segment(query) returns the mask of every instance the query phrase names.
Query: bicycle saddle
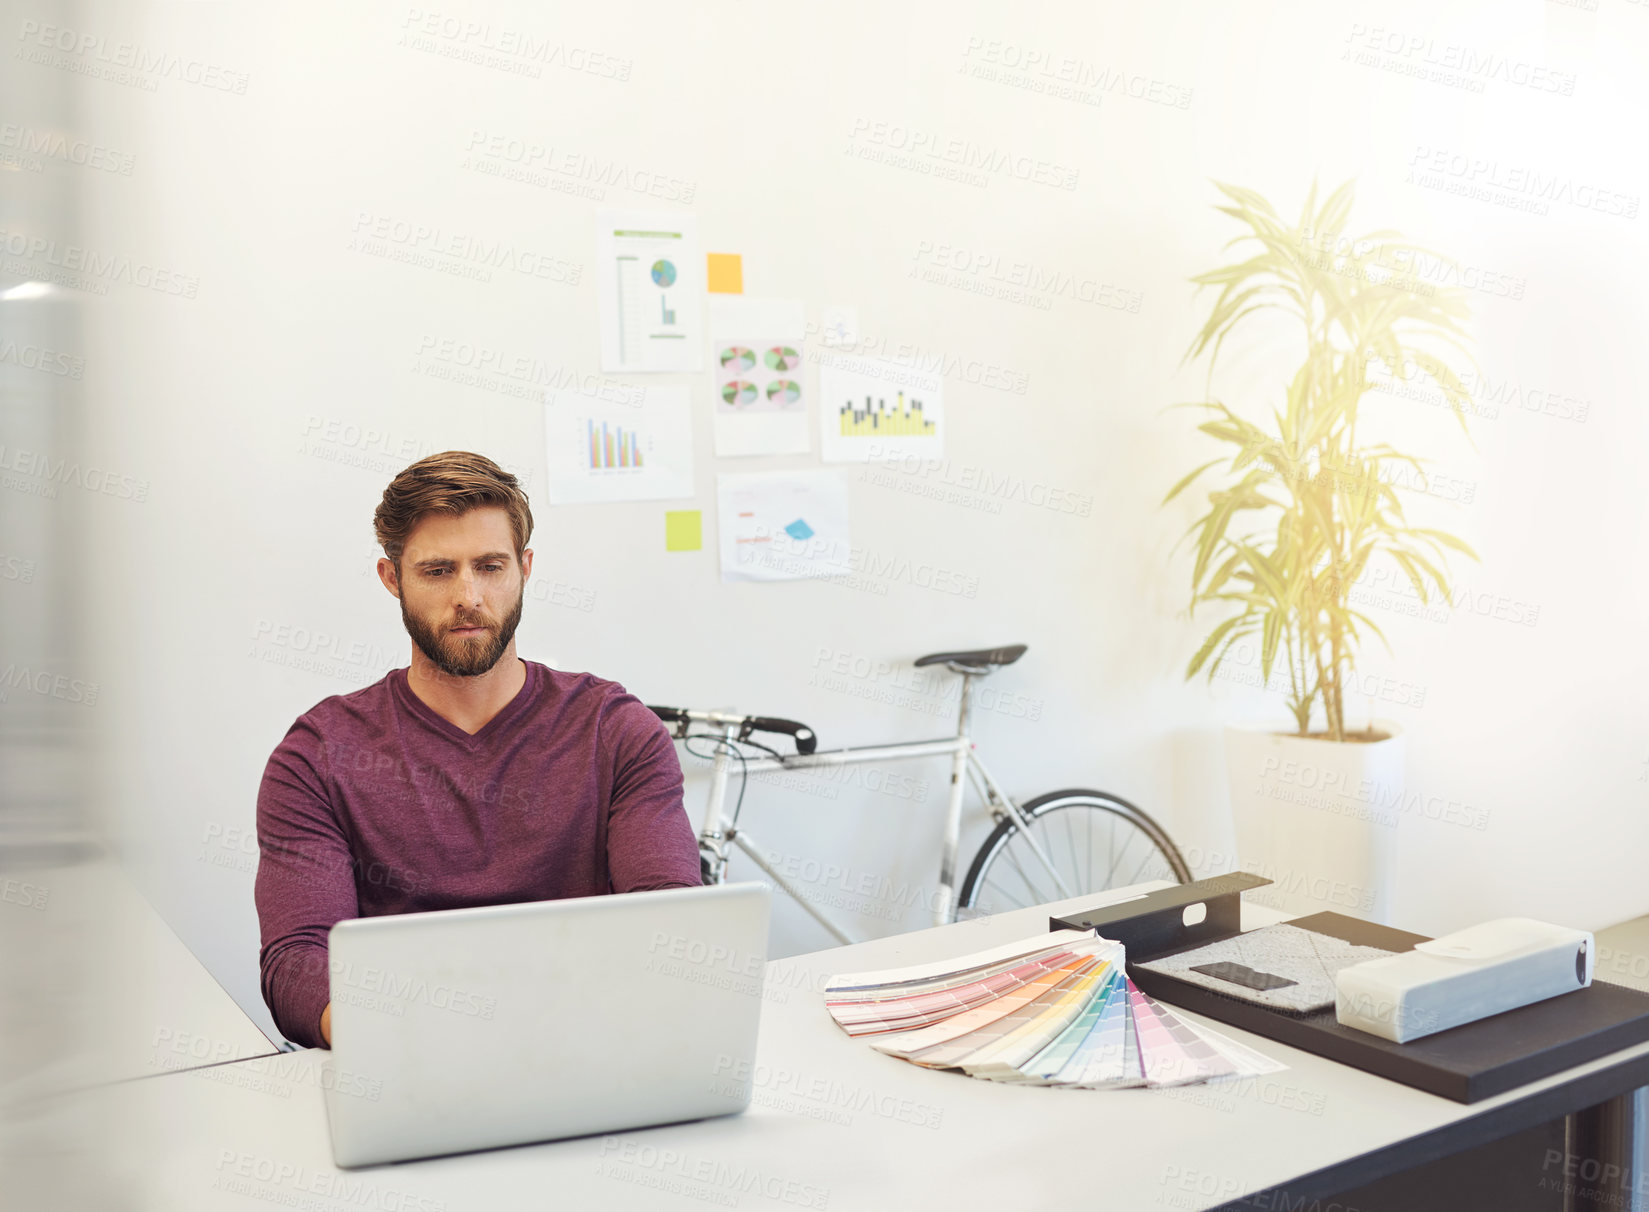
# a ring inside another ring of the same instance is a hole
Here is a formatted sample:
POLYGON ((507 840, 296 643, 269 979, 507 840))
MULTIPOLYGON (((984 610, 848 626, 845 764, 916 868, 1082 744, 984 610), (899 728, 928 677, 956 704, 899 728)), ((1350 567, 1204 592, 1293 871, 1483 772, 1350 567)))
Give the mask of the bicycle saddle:
POLYGON ((1027 645, 1020 644, 987 649, 934 653, 920 657, 913 663, 918 667, 938 664, 983 669, 1005 666, 1016 662, 1027 650, 1027 645))

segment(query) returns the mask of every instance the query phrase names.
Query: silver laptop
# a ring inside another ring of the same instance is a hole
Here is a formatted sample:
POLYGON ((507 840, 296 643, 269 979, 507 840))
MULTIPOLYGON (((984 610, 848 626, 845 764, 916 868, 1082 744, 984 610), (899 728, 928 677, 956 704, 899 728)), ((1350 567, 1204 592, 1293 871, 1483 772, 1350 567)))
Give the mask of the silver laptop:
POLYGON ((345 1168, 738 1113, 748 1107, 768 934, 770 890, 752 882, 346 920, 330 929, 332 1049, 324 1079, 334 1161, 345 1168))

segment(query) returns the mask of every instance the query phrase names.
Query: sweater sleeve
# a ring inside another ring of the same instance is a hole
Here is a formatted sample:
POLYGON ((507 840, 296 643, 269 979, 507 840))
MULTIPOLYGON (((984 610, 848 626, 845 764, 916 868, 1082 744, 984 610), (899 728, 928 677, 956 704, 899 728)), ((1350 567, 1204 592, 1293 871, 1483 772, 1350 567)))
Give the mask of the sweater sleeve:
POLYGON ((697 839, 683 804, 684 777, 669 729, 637 697, 623 693, 609 710, 603 723, 605 746, 613 762, 612 795, 607 818, 607 856, 610 880, 615 893, 701 885, 697 839))
POLYGON ((270 757, 258 793, 256 820, 260 855, 254 891, 261 932, 260 979, 262 994, 280 1031, 290 1040, 304 1047, 323 1047, 319 1019, 330 1000, 327 933, 335 922, 359 916, 351 850, 326 794, 317 766, 322 763, 322 742, 312 726, 299 719, 270 757))

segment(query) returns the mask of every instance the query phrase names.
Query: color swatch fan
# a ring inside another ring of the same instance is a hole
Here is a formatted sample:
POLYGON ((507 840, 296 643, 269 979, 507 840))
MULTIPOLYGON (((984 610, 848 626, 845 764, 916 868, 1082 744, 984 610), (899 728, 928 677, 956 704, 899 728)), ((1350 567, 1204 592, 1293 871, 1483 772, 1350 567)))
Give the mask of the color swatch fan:
POLYGON ((1063 930, 946 961, 906 968, 833 976, 825 989, 826 1006, 837 1024, 850 1035, 868 1036, 874 1049, 923 1067, 957 1070, 975 1078, 1021 1084, 1092 1088, 1170 1086, 1234 1076, 1255 1076, 1287 1068, 1219 1033, 1191 1023, 1142 993, 1126 975, 1124 945, 1089 931, 1063 930))

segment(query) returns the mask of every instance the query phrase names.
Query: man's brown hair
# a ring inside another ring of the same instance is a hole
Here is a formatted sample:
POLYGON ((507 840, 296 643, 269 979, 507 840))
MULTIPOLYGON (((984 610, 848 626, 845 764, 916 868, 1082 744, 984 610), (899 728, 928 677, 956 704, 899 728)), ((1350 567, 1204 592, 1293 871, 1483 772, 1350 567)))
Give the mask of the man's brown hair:
POLYGON ((376 538, 400 575, 401 558, 408 538, 427 514, 439 512, 458 517, 478 507, 502 506, 508 513, 518 564, 532 533, 533 521, 528 501, 516 478, 485 456, 465 451, 447 451, 425 457, 402 470, 389 484, 373 516, 376 538))

